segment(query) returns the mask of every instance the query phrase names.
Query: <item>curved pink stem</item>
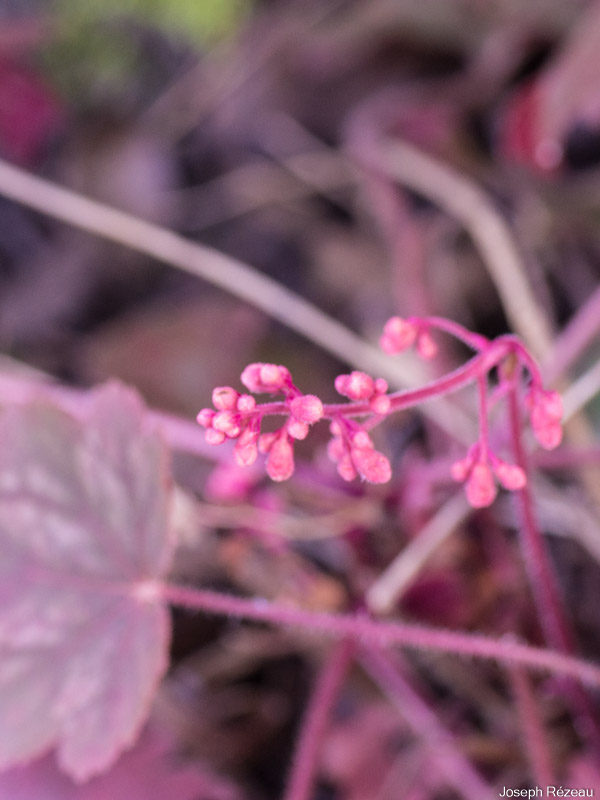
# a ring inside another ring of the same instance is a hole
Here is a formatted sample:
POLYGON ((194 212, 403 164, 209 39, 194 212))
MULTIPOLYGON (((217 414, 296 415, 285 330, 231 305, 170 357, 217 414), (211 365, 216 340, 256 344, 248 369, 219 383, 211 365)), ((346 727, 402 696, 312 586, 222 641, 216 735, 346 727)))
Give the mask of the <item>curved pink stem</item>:
MULTIPOLYGON (((558 651, 570 654, 576 652, 574 636, 568 621, 557 577, 542 534, 537 523, 529 480, 524 487, 516 492, 516 500, 519 506, 521 521, 519 530, 521 550, 537 608, 541 625, 547 642, 558 651)), ((592 711, 592 704, 581 686, 575 683, 568 686, 569 694, 584 736, 594 743, 596 750, 600 755, 600 729, 592 711)), ((527 473, 528 464, 522 437, 520 409, 517 384, 513 381, 508 397, 511 436, 514 455, 516 464, 527 473)))

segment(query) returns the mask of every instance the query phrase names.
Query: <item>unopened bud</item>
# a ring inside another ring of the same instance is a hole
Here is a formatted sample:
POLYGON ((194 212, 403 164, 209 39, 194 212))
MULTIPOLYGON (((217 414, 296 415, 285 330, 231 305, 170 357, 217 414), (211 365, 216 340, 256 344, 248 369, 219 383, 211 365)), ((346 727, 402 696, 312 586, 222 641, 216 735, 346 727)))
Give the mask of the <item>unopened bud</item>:
POLYGON ((412 346, 416 338, 418 331, 416 325, 409 320, 405 320, 397 316, 388 319, 384 327, 384 331, 380 341, 380 346, 386 353, 391 354, 402 352, 412 346))
POLYGON ((308 424, 312 424, 322 418, 324 412, 322 402, 316 395, 302 395, 293 399, 290 404, 290 409, 294 417, 300 421, 308 424))
POLYGON ((267 473, 272 480, 279 482, 286 480, 291 477, 294 471, 294 463, 293 448, 286 433, 278 436, 270 448, 266 466, 267 473))
POLYGON ((231 410, 236 408, 236 404, 239 396, 239 393, 231 387, 218 387, 213 390, 212 397, 212 401, 215 408, 221 411, 226 410, 231 410))
POLYGON ((492 473, 488 465, 484 463, 477 463, 473 467, 466 485, 466 493, 467 499, 471 506, 475 508, 480 508, 489 506, 494 500, 497 494, 497 490, 492 473))

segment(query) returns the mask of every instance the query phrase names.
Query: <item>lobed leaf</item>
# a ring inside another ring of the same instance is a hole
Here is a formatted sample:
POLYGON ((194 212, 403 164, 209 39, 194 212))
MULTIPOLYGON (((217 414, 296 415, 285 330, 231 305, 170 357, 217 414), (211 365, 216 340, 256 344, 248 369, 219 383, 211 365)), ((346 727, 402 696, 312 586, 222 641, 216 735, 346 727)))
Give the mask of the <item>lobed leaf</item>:
POLYGON ((76 419, 44 401, 7 409, 0 415, 0 769, 26 762, 56 745, 60 767, 79 781, 108 768, 123 749, 132 744, 146 718, 157 684, 168 666, 169 617, 156 589, 171 561, 172 547, 169 526, 171 491, 167 452, 158 436, 145 428, 144 407, 136 394, 114 383, 93 393, 83 419, 76 419))

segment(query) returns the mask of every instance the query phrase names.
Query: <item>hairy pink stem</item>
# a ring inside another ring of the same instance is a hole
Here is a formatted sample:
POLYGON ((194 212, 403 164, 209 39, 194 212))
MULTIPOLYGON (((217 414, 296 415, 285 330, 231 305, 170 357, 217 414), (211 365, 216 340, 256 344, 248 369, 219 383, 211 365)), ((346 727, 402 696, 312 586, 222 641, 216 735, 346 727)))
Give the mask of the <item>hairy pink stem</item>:
POLYGON ((294 626, 338 638, 347 638, 384 647, 397 645, 415 649, 442 652, 496 661, 506 665, 514 664, 576 678, 593 686, 600 687, 600 667, 560 652, 535 647, 517 642, 510 638, 494 639, 475 634, 466 634, 399 622, 384 622, 374 620, 365 615, 350 615, 313 612, 279 605, 266 600, 241 598, 212 591, 189 588, 165 583, 160 588, 160 595, 167 602, 199 611, 285 626, 294 626))
POLYGON ((432 763, 443 776, 450 786, 454 788, 467 800, 490 800, 498 795, 481 777, 460 751, 459 746, 454 737, 442 724, 436 715, 405 679, 390 656, 376 647, 362 648, 359 660, 365 669, 393 702, 408 725, 421 740, 430 752, 432 763))
POLYGON ((447 333, 466 344, 474 350, 481 351, 487 348, 490 344, 490 340, 480 334, 474 333, 458 323, 454 321, 441 317, 432 316, 426 317, 419 320, 436 329, 447 333))
MULTIPOLYGON (((416 389, 401 390, 388 395, 391 402, 390 413, 414 407, 428 400, 459 390, 490 370, 509 354, 519 348, 519 341, 514 337, 502 337, 497 340, 489 343, 483 352, 477 354, 465 364, 451 372, 416 389)), ((343 402, 345 403, 323 404, 323 419, 334 419, 339 416, 348 417, 360 416, 373 414, 370 404, 366 402, 343 402)), ((274 401, 256 406, 251 414, 260 416, 289 414, 290 410, 286 401, 274 401)))
MULTIPOLYGON (((530 372, 533 385, 541 386, 541 375, 535 362, 519 340, 513 336, 504 336, 490 342, 483 337, 472 335, 459 325, 436 317, 425 318, 425 324, 434 324, 466 341, 472 339, 471 346, 482 350, 465 364, 451 372, 417 389, 404 390, 387 395, 388 410, 381 414, 374 413, 372 400, 321 405, 319 418, 337 421, 338 425, 353 417, 369 416, 373 421, 370 428, 394 412, 407 409, 458 390, 474 381, 478 381, 480 388, 480 416, 481 446, 480 461, 485 464, 488 446, 487 424, 487 402, 485 392, 485 381, 490 370, 499 365, 509 354, 514 354, 518 360, 530 372)), ((250 418, 258 425, 265 415, 291 415, 289 399, 282 401, 276 401, 254 406, 251 411, 239 413, 243 422, 234 419, 235 432, 231 437, 239 435, 240 425, 248 424, 250 418)), ((219 431, 220 442, 225 435, 219 431)), ((215 413, 205 409, 210 415, 215 413)), ((227 432, 224 428, 219 430, 227 432)))
MULTIPOLYGON (((390 412, 402 410, 418 405, 426 401, 458 390, 477 379, 479 375, 485 374, 515 349, 513 341, 507 338, 503 338, 490 343, 488 348, 471 359, 465 364, 453 371, 416 389, 398 391, 389 395, 391 403, 390 412)), ((324 406, 324 416, 328 418, 340 414, 356 416, 373 413, 368 403, 347 403, 345 404, 329 404, 324 406)))
MULTIPOLYGON (((528 479, 525 486, 515 493, 522 521, 519 530, 521 551, 532 590, 540 621, 546 640, 555 650, 569 654, 576 652, 574 636, 568 622, 557 577, 550 559, 543 536, 538 526, 528 479)), ((600 754, 600 731, 592 710, 592 703, 581 686, 575 683, 569 683, 567 688, 576 718, 579 722, 581 735, 595 745, 596 752, 600 754)), ((527 474, 527 459, 522 438, 520 408, 517 383, 513 380, 508 396, 511 436, 515 462, 527 474)))
POLYGON ((555 779, 550 750, 528 675, 519 667, 510 667, 509 672, 522 735, 522 742, 528 754, 533 779, 538 786, 554 785, 555 779))
MULTIPOLYGON (((465 364, 451 372, 416 389, 401 390, 388 395, 391 402, 390 412, 402 410, 416 406, 425 401, 456 391, 476 379, 479 375, 488 371, 495 366, 507 355, 514 350, 514 343, 504 338, 490 343, 484 352, 479 353, 465 364)), ((368 401, 323 404, 323 419, 333 419, 340 416, 349 417, 374 414, 368 401)), ((250 414, 263 416, 270 415, 286 415, 290 413, 289 405, 284 401, 274 401, 257 405, 250 414)))
POLYGON ((339 642, 329 656, 318 677, 304 717, 296 747, 284 800, 310 800, 313 794, 313 789, 318 766, 320 749, 323 742, 331 712, 351 663, 355 648, 354 642, 346 639, 339 642))
MULTIPOLYGON (((574 638, 567 622, 557 578, 535 516, 533 501, 529 482, 515 494, 519 507, 521 519, 520 534, 520 541, 523 557, 537 606, 541 624, 548 643, 557 649, 566 652, 574 652, 574 638)), ((514 383, 508 393, 508 401, 512 444, 515 463, 528 474, 528 464, 522 437, 520 407, 517 387, 514 383)))

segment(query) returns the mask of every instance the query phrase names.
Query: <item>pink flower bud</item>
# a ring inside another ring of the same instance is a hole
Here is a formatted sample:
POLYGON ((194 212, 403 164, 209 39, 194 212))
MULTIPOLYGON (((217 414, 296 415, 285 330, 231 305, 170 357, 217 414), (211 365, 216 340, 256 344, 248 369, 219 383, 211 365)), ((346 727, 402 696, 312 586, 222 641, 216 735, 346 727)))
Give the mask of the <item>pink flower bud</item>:
POLYGON ((313 395, 302 395, 293 399, 290 404, 290 409, 294 417, 301 422, 312 424, 322 418, 324 411, 322 401, 317 397, 313 395))
POLYGON ((258 449, 260 453, 264 454, 269 452, 278 435, 277 433, 266 433, 261 435, 258 441, 258 449))
POLYGON ((256 443, 254 442, 243 443, 240 438, 235 444, 233 452, 235 460, 239 466, 247 467, 254 463, 257 457, 258 451, 256 443))
POLYGON ((534 436, 542 447, 547 450, 551 450, 557 447, 561 443, 563 434, 562 428, 559 422, 555 422, 549 421, 544 424, 534 424, 532 418, 532 425, 534 436))
POLYGON ((500 483, 505 489, 514 491, 522 489, 526 484, 527 481, 525 473, 518 465, 509 464, 497 458, 494 467, 494 471, 500 483))
POLYGON ((223 432, 216 430, 212 428, 208 428, 205 434, 205 438, 208 444, 215 445, 221 444, 225 440, 226 436, 223 432))
POLYGON ((451 472, 451 476, 455 481, 460 483, 466 480, 473 465, 473 458, 467 456, 457 461, 452 464, 450 472, 451 472))
POLYGON ((470 505, 475 508, 480 508, 489 506, 494 500, 497 494, 497 490, 492 473, 488 465, 480 462, 474 465, 472 469, 468 480, 466 484, 466 493, 467 499, 470 505))
POLYGON ((427 331, 424 331, 419 334, 417 341, 417 351, 420 357, 427 360, 434 358, 438 352, 438 347, 437 345, 431 336, 427 331))
POLYGON ((212 397, 212 402, 216 409, 221 411, 226 410, 231 410, 236 408, 236 404, 239 396, 239 393, 231 387, 218 387, 213 390, 212 397))
POLYGON ((409 320, 405 320, 397 316, 388 319, 384 327, 384 331, 380 341, 380 346, 386 353, 391 354, 399 353, 409 348, 414 342, 416 338, 418 330, 415 324, 409 320))
POLYGON ((388 390, 388 382, 382 378, 376 379, 374 385, 376 394, 385 394, 388 390))
POLYGON ((254 363, 247 366, 244 370, 241 376, 241 381, 248 390, 255 393, 275 393, 291 383, 291 377, 287 368, 273 364, 259 363, 254 363))
POLYGON ((562 399, 559 393, 555 391, 543 391, 538 400, 538 405, 542 408, 545 415, 550 419, 557 421, 561 420, 564 412, 562 399))
POLYGON ((531 392, 526 400, 530 408, 530 419, 533 432, 535 437, 543 448, 550 450, 558 446, 562 440, 562 429, 560 423, 563 413, 562 399, 556 391, 538 391, 531 392))
POLYGON ((358 371, 354 371, 348 375, 339 375, 335 380, 335 388, 338 393, 353 400, 364 400, 370 398, 373 393, 375 388, 373 378, 363 372, 358 371))
POLYGON ((263 386, 276 388, 280 388, 285 378, 282 367, 272 364, 260 364, 259 379, 263 386))
POLYGON ((391 401, 386 395, 382 394, 380 395, 374 395, 369 404, 372 411, 379 415, 384 415, 388 413, 391 406, 391 401))
POLYGON ((461 483, 467 479, 475 462, 479 456, 480 446, 479 441, 470 446, 465 457, 455 462, 451 467, 451 475, 454 480, 461 483))
POLYGON ((346 454, 337 462, 337 471, 342 479, 349 482, 355 479, 358 474, 352 462, 350 455, 346 454))
POLYGON ((249 426, 244 428, 240 435, 238 439, 238 444, 242 447, 250 444, 254 444, 257 442, 259 434, 259 423, 254 428, 251 423, 249 426))
POLYGON ((327 447, 327 453, 330 460, 336 463, 342 459, 346 453, 346 448, 342 439, 336 436, 329 441, 327 447))
POLYGON ((385 483, 389 481, 391 477, 391 467, 387 458, 382 454, 371 447, 352 447, 351 452, 352 461, 355 468, 363 479, 372 483, 385 483))
POLYGON ((293 448, 291 443, 287 434, 283 433, 277 437, 270 448, 266 466, 267 473, 271 479, 278 482, 286 480, 291 477, 294 471, 294 463, 293 448))
POLYGON ((212 426, 212 421, 216 413, 213 409, 203 408, 198 414, 196 418, 198 424, 204 427, 208 428, 212 426))
POLYGON ((241 394, 238 399, 236 406, 238 411, 243 414, 247 414, 252 412, 256 406, 256 402, 255 398, 248 394, 241 394))
POLYGON ((309 432, 309 426, 305 423, 295 419, 290 418, 286 426, 289 434, 292 438, 299 440, 305 439, 309 432))
POLYGON ((214 417, 212 421, 212 426, 215 430, 223 432, 228 438, 236 438, 241 432, 239 416, 231 411, 227 410, 218 412, 214 417))
POLYGON ((260 363, 254 363, 247 366, 243 371, 240 377, 241 381, 248 390, 252 392, 258 392, 262 390, 259 384, 260 378, 260 363))
POLYGON ((354 434, 352 438, 352 446, 358 448, 373 448, 373 442, 371 438, 368 433, 364 430, 360 430, 354 434))

